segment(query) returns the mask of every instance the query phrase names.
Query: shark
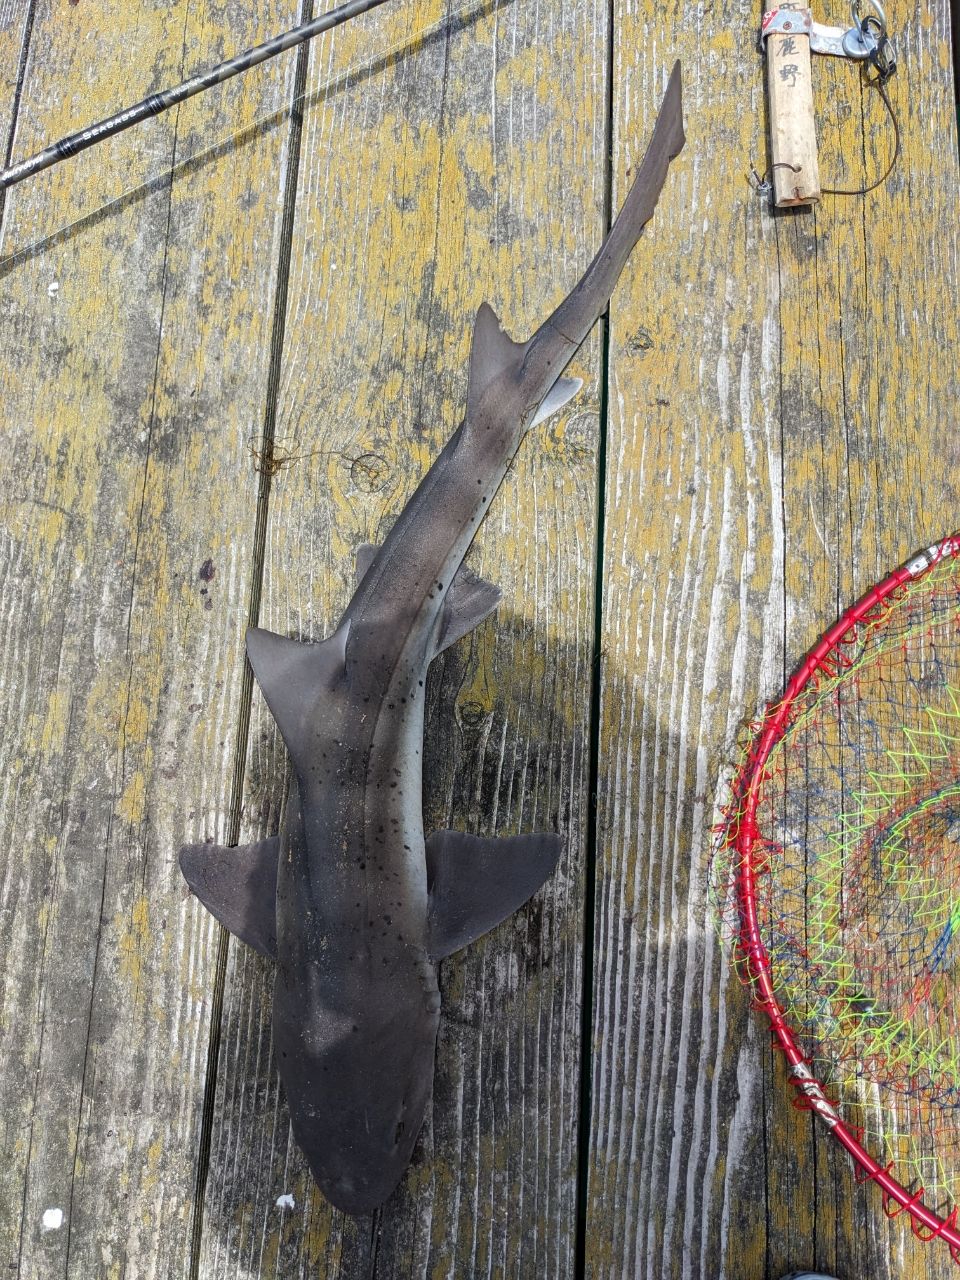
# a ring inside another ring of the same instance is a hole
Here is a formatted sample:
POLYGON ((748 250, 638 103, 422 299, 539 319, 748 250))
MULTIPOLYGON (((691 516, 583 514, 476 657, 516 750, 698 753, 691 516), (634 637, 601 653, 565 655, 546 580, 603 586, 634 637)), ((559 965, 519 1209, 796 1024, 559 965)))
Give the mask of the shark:
POLYGON ((422 807, 425 682, 430 661, 492 614, 502 592, 467 569, 463 559, 524 436, 573 397, 583 384, 562 372, 602 313, 661 192, 670 162, 684 146, 680 67, 674 65, 646 153, 619 214, 579 282, 526 343, 511 340, 488 304, 480 306, 473 328, 465 416, 378 547, 363 545, 357 554, 357 587, 334 632, 320 643, 303 642, 253 627, 245 639, 250 664, 287 749, 293 767, 279 834, 245 846, 187 845, 179 853, 180 867, 190 889, 229 931, 275 962, 272 1020, 275 1052, 294 1133, 321 1191, 334 1206, 352 1215, 370 1214, 390 1197, 409 1164, 431 1097, 441 1005, 437 965, 521 908, 556 869, 563 841, 555 832, 490 838, 445 830, 425 834, 422 807))

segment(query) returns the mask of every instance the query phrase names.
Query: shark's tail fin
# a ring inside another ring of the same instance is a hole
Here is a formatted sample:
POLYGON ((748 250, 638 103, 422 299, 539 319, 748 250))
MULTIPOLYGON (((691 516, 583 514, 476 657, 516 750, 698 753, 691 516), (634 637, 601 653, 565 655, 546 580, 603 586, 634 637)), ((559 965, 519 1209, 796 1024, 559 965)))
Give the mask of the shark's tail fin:
POLYGON ((638 239, 644 226, 652 216, 664 185, 670 162, 679 155, 685 143, 682 106, 682 86, 680 62, 676 61, 672 69, 651 137, 636 177, 615 221, 602 252, 611 253, 614 239, 622 240, 622 260, 615 269, 617 276, 638 239))
POLYGON ((645 225, 652 216, 661 193, 670 163, 680 153, 685 141, 682 113, 682 96, 680 62, 676 62, 672 70, 651 138, 632 186, 606 238, 579 283, 531 340, 531 345, 543 336, 548 342, 558 334, 567 342, 564 364, 584 339, 606 307, 623 268, 645 225))

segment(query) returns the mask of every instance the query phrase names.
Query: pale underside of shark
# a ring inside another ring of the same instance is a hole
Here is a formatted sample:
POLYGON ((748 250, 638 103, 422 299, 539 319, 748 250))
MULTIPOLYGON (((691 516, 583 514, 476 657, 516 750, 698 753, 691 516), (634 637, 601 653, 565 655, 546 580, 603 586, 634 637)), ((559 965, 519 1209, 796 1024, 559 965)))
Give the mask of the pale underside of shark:
POLYGON ((234 849, 202 844, 184 847, 179 862, 193 892, 230 931, 275 961, 273 1038, 296 1137, 325 1196, 354 1215, 372 1211, 390 1195, 407 1167, 431 1095, 440 1006, 436 964, 510 915, 537 890, 557 864, 562 840, 552 833, 488 839, 445 830, 424 835, 421 798, 425 679, 430 661, 494 610, 501 592, 460 567, 468 547, 526 432, 576 394, 581 382, 559 376, 604 309, 630 252, 654 209, 670 163, 683 144, 679 63, 673 70, 648 150, 622 210, 579 284, 525 344, 511 341, 488 306, 481 306, 474 327, 465 418, 417 488, 381 547, 362 547, 357 558, 359 584, 333 635, 321 643, 303 643, 254 628, 246 636, 249 660, 289 752, 293 770, 281 832, 270 839, 234 849))

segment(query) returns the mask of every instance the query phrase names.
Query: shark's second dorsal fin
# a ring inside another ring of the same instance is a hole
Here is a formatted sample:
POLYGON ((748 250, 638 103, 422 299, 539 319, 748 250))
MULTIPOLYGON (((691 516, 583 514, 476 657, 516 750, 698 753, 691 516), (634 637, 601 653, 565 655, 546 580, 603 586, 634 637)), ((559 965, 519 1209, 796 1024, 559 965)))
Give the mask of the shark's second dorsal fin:
POLYGON ((428 951, 435 962, 467 945, 505 919, 525 903, 555 869, 563 844, 560 835, 538 834, 496 838, 484 838, 446 830, 433 833, 426 841, 429 904, 428 911, 428 951))
POLYGON ((520 363, 526 344, 515 342, 505 333, 496 314, 485 301, 479 308, 475 321, 470 361, 467 401, 467 417, 475 409, 483 393, 493 380, 512 364, 520 363))
POLYGON ((319 643, 300 642, 259 628, 248 629, 246 639, 247 653, 254 673, 289 750, 295 761, 312 724, 318 695, 344 673, 346 644, 350 625, 348 620, 329 638, 319 643))
POLYGON ((179 859, 181 870, 192 892, 229 931, 266 956, 276 958, 276 893, 280 838, 275 836, 246 846, 228 847, 211 844, 188 845, 180 849, 179 859))

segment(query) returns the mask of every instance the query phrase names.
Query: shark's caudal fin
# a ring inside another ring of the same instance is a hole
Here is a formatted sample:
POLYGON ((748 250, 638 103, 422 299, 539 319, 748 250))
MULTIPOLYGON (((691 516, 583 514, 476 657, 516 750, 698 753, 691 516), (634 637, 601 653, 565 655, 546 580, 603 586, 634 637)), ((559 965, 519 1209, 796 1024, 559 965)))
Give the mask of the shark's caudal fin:
POLYGON ((526 344, 526 362, 537 365, 549 351, 551 368, 561 371, 607 306, 622 271, 645 225, 652 217, 663 187, 669 166, 684 145, 680 65, 673 66, 650 141, 625 200, 600 248, 579 282, 526 344))
POLYGON ((326 640, 319 643, 300 642, 259 628, 248 629, 246 640, 247 652, 254 673, 292 757, 296 760, 310 726, 308 718, 322 689, 330 687, 344 671, 346 646, 349 627, 348 621, 326 640))
POLYGON ((266 956, 276 959, 276 902, 277 868, 280 849, 280 838, 276 836, 246 846, 226 847, 210 844, 185 845, 178 854, 181 870, 191 890, 204 905, 229 931, 266 956))
POLYGON ((467 945, 511 915, 533 895, 555 868, 563 845, 561 837, 551 834, 537 834, 503 838, 484 838, 451 831, 441 831, 432 834, 426 841, 429 904, 428 911, 428 951, 435 962, 467 945))

